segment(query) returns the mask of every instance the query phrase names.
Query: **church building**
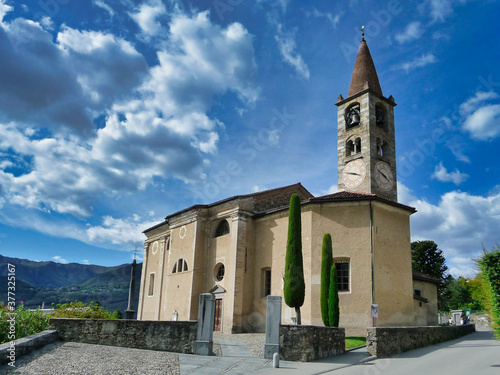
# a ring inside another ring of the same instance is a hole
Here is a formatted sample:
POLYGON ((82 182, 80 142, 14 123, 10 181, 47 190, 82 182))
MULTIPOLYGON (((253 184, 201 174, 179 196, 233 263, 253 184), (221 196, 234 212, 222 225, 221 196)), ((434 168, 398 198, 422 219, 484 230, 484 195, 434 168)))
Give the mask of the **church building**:
MULTIPOLYGON (((410 216, 417 210, 397 202, 394 98, 383 95, 375 67, 364 37, 360 45, 347 97, 338 96, 338 193, 315 197, 300 183, 266 191, 231 197, 214 203, 195 205, 167 216, 164 221, 146 230, 138 313, 139 320, 197 320, 199 294, 212 292, 216 299, 215 330, 229 333, 242 332, 263 332, 265 328, 266 298, 269 294, 283 296, 283 283, 288 225, 288 206, 291 194, 298 194, 302 202, 302 248, 306 293, 301 312, 303 325, 323 325, 320 310, 321 253, 323 235, 328 232, 332 235, 334 261, 338 272, 338 284, 340 303, 340 326, 345 327, 347 335, 364 335, 369 326, 437 325, 437 286, 439 280, 412 270, 411 261, 410 216), (376 305, 378 316, 372 318, 372 305, 376 305)), ((282 323, 294 323, 296 313, 282 301, 282 323)))

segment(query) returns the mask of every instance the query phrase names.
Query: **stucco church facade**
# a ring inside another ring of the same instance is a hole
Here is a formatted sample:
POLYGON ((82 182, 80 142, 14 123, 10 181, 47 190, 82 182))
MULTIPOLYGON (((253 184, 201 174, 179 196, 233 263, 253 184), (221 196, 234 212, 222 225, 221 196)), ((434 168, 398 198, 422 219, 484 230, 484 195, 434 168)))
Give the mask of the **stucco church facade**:
MULTIPOLYGON (((306 287, 305 302, 301 309, 302 324, 323 325, 320 312, 321 249, 323 234, 332 234, 334 260, 338 273, 340 305, 340 326, 345 328, 348 335, 364 335, 367 326, 433 325, 437 323, 437 279, 412 271, 410 245, 410 216, 417 210, 397 202, 394 98, 383 94, 368 46, 363 38, 360 45, 347 97, 338 96, 338 193, 315 198, 301 183, 256 193, 231 197, 215 203, 195 205, 166 217, 164 221, 144 231, 146 236, 137 319, 146 320, 197 320, 199 294, 213 292, 216 299, 215 329, 224 332, 261 332, 265 329, 266 295, 283 295, 283 282, 288 224, 288 205, 291 194, 298 194, 302 202, 302 235, 304 274, 306 287), (378 317, 372 318, 371 305, 378 305, 378 317)), ((294 311, 283 303, 282 322, 291 323, 295 320, 294 311)))

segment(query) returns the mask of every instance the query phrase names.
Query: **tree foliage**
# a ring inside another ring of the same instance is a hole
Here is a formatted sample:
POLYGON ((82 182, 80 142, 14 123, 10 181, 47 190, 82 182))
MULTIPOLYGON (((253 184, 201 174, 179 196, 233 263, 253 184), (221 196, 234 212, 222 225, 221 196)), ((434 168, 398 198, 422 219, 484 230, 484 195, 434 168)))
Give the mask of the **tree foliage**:
POLYGON ((423 241, 415 241, 411 243, 412 267, 416 270, 441 279, 446 278, 448 269, 445 263, 445 259, 442 250, 440 250, 435 242, 430 240, 423 241))
POLYGON ((490 304, 490 314, 493 319, 493 326, 496 336, 500 338, 500 245, 498 245, 489 252, 483 249, 483 254, 477 262, 482 272, 484 279, 488 286, 488 292, 490 304))
POLYGON ((327 327, 331 326, 329 318, 329 310, 328 303, 330 288, 330 277, 331 269, 333 264, 332 247, 332 241, 331 236, 328 232, 323 236, 322 249, 321 272, 321 279, 320 302, 321 314, 324 325, 327 327))
POLYGON ((443 251, 439 249, 437 244, 431 240, 425 240, 423 241, 415 241, 411 243, 412 268, 416 270, 438 278, 442 280, 442 284, 438 285, 438 307, 440 311, 444 311, 448 310, 447 301, 449 298, 447 285, 452 282, 451 277, 447 272, 448 268, 446 265, 443 251))
POLYGON ((331 327, 338 327, 339 325, 340 310, 339 309, 339 300, 337 279, 337 273, 335 264, 333 264, 331 268, 330 275, 329 298, 328 297, 329 318, 329 322, 331 327))
POLYGON ((300 308, 304 304, 305 294, 305 286, 303 270, 302 245, 301 238, 301 203, 298 194, 293 194, 290 199, 289 216, 288 234, 286 252, 284 280, 284 299, 286 304, 290 307, 295 308, 297 319, 297 324, 301 325, 300 308))

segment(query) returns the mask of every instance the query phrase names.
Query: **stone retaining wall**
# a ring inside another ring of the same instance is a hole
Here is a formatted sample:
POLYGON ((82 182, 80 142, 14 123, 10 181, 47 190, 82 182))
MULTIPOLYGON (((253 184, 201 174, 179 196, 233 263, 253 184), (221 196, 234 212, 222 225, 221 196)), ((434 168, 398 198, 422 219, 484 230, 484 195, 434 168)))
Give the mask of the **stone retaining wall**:
POLYGON ((281 325, 279 334, 280 352, 280 358, 284 360, 293 361, 300 361, 304 362, 311 361, 343 353, 345 352, 345 329, 341 328, 297 325, 281 325))
POLYGON ((14 341, 5 343, 0 345, 0 365, 14 362, 22 356, 27 354, 50 343, 57 341, 59 337, 57 332, 52 330, 48 330, 19 339, 14 341), (14 350, 11 345, 11 343, 14 347, 14 350))
POLYGON ((367 349, 369 354, 378 357, 387 357, 402 352, 423 347, 434 344, 458 338, 475 331, 475 325, 471 324, 462 326, 451 326, 403 327, 391 327, 367 328, 367 349))
POLYGON ((153 321, 119 320, 81 319, 50 319, 49 328, 58 331, 61 340, 94 344, 118 346, 124 347, 192 354, 195 348, 197 325, 197 321, 153 321))

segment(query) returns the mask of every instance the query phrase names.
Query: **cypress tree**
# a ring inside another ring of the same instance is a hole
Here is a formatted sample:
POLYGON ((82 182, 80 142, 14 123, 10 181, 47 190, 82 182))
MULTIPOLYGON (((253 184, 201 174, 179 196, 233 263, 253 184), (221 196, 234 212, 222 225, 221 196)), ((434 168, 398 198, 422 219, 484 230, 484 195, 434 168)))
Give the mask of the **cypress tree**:
POLYGON ((284 282, 284 299, 286 304, 290 307, 295 308, 297 320, 299 326, 301 322, 300 307, 303 305, 305 297, 305 286, 303 270, 302 245, 301 240, 301 203, 298 194, 293 194, 290 199, 288 235, 286 252, 284 282))
POLYGON ((330 275, 333 262, 332 251, 332 241, 330 233, 326 233, 323 238, 322 247, 321 274, 320 306, 321 310, 321 314, 324 325, 327 327, 331 326, 329 316, 328 300, 330 289, 330 275))
POLYGON ((329 316, 330 327, 339 327, 339 316, 340 318, 339 303, 338 289, 337 278, 337 271, 334 263, 331 268, 330 277, 330 286, 328 302, 329 316))

